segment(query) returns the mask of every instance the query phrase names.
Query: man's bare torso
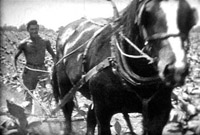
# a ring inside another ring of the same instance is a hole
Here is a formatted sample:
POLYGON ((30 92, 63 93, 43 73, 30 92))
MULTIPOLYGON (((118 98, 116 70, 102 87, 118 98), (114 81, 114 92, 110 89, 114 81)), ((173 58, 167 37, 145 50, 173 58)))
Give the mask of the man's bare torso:
POLYGON ((27 64, 38 65, 44 65, 45 56, 45 52, 46 48, 48 42, 39 37, 35 40, 27 39, 26 40, 21 46, 22 46, 22 49, 26 58, 26 60, 27 64))

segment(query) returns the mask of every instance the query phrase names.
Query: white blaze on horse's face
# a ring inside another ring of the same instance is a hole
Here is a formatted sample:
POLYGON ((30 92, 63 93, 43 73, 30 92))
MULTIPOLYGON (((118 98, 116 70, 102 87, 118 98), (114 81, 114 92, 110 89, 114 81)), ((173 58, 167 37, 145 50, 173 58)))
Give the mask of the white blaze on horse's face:
POLYGON ((155 49, 158 54, 158 62, 157 64, 160 78, 166 82, 166 84, 170 84, 168 85, 173 86, 183 85, 185 78, 188 73, 188 65, 186 57, 186 52, 184 46, 184 42, 188 40, 189 31, 190 31, 192 27, 196 24, 197 18, 195 11, 195 9, 191 8, 191 7, 186 0, 155 0, 151 2, 154 2, 155 4, 159 4, 159 9, 154 6, 151 7, 149 3, 149 14, 153 19, 150 21, 154 20, 151 26, 153 26, 153 34, 158 33, 156 34, 162 33, 160 34, 164 33, 165 37, 160 40, 161 41, 157 40, 157 44, 161 44, 154 47, 159 49, 155 49))
MULTIPOLYGON (((164 13, 165 13, 167 26, 167 34, 176 34, 180 33, 180 31, 178 27, 177 21, 178 15, 179 1, 170 2, 168 1, 162 1, 160 4, 161 7, 164 13)), ((180 36, 178 37, 170 37, 169 36, 168 41, 172 50, 174 54, 175 58, 174 68, 180 70, 181 70, 185 69, 186 64, 185 63, 185 51, 183 47, 182 41, 180 36)))

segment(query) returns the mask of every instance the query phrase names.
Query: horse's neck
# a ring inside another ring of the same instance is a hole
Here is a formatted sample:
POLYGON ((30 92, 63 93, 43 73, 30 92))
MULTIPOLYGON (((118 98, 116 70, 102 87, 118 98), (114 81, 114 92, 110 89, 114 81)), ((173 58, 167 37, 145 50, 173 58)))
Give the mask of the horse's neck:
MULTIPOLYGON (((131 72, 135 72, 133 73, 140 75, 138 76, 148 77, 156 75, 157 71, 156 72, 152 65, 148 64, 150 62, 147 59, 143 58, 129 58, 125 56, 119 51, 118 52, 118 57, 120 57, 119 62, 122 66, 123 64, 124 70, 125 70, 131 74, 131 72)), ((124 53, 135 56, 137 56, 142 55, 139 52, 124 39, 121 37, 119 40, 120 46, 124 53)), ((133 43, 134 43, 141 51, 144 46, 144 41, 140 36, 139 31, 133 28, 132 30, 133 30, 132 34, 126 37, 133 43)))
MULTIPOLYGON (((139 5, 138 0, 134 0, 124 12, 119 20, 119 26, 117 27, 122 27, 122 33, 133 43, 140 49, 142 49, 144 46, 144 40, 141 34, 140 33, 140 28, 136 22, 139 5)), ((121 64, 123 64, 125 68, 125 70, 134 72, 139 75, 141 76, 150 77, 148 76, 153 76, 157 73, 156 72, 153 67, 153 66, 148 64, 148 60, 144 59, 128 58, 124 56, 121 54, 119 54, 119 57, 121 57, 121 64)), ((120 44, 121 42, 121 47, 125 53, 132 55, 140 55, 136 49, 134 48, 128 43, 123 39, 121 39, 120 44)))

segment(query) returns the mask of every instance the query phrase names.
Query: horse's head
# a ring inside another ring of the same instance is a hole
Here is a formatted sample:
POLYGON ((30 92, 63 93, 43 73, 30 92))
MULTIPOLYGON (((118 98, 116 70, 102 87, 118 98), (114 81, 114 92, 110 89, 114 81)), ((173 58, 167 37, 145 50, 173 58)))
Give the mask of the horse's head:
POLYGON ((177 86, 182 85, 188 72, 188 65, 186 57, 186 51, 185 46, 188 42, 188 35, 191 28, 195 25, 196 21, 195 16, 195 10, 191 8, 189 4, 184 0, 150 0, 145 2, 140 9, 138 19, 138 24, 140 28, 140 32, 143 37, 147 42, 146 49, 147 54, 156 59, 155 66, 158 71, 160 78, 168 85, 173 86, 177 86))

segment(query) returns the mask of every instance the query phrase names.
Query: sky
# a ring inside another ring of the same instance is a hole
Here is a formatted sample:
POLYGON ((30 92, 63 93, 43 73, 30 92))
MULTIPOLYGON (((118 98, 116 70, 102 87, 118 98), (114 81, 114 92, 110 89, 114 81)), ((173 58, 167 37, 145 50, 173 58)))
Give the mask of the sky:
MULTIPOLYGON (((106 0, 0 0, 1 20, 0 25, 1 23, 1 26, 5 25, 10 25, 19 27, 20 25, 25 24, 29 21, 33 19, 37 20, 39 24, 43 25, 47 28, 50 28, 56 30, 61 26, 64 26, 73 21, 82 17, 92 18, 99 17, 108 17, 113 16, 113 10, 111 4, 106 0)), ((121 10, 126 7, 131 0, 113 0, 116 4, 118 9, 121 10)), ((187 0, 190 1, 193 6, 197 7, 198 8, 200 14, 200 0, 187 0)))
MULTIPOLYGON (((56 29, 60 27, 60 26, 64 26, 68 23, 82 17, 94 18, 95 17, 109 17, 113 15, 113 10, 111 5, 108 1, 104 0, 1 0, 1 26, 5 25, 10 25, 19 27, 20 25, 25 24, 29 21, 33 19, 37 20, 39 24, 43 25, 48 28, 56 29)), ((117 6, 120 10, 124 8, 131 0, 116 0, 117 2, 117 6)))

